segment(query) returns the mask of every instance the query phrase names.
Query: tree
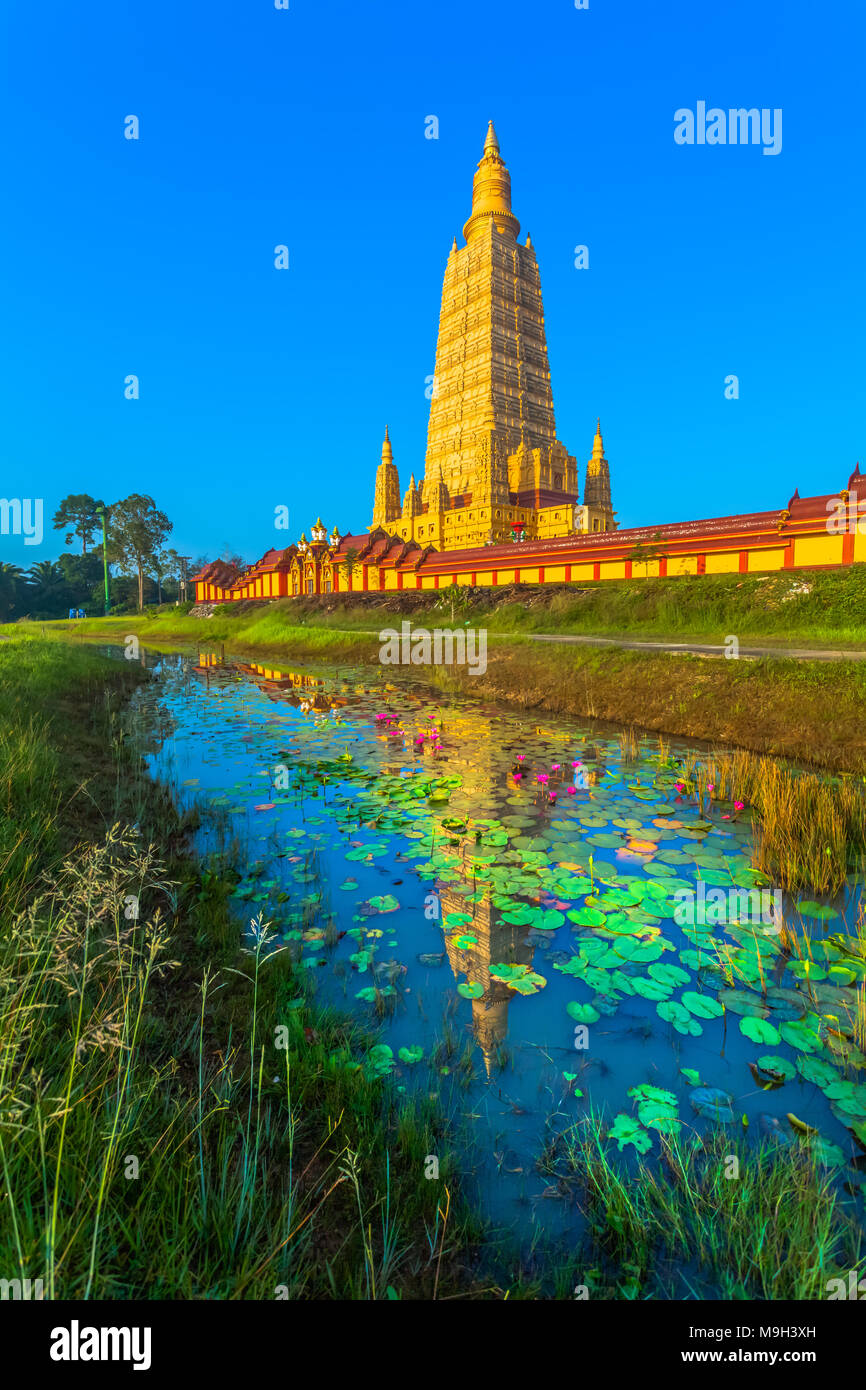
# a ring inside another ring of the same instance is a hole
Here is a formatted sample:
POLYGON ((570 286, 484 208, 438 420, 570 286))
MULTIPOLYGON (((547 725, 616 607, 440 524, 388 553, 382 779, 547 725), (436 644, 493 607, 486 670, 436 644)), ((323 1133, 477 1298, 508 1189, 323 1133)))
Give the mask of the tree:
POLYGON ((59 563, 45 560, 34 564, 27 575, 27 598, 33 602, 33 606, 44 616, 51 616, 55 610, 59 613, 70 606, 70 595, 63 569, 59 563))
POLYGON ((637 544, 626 554, 625 559, 640 563, 644 563, 650 560, 668 557, 668 552, 664 547, 661 531, 656 531, 652 536, 648 544, 637 544))
POLYGON ((53 518, 53 526, 56 531, 71 527, 74 534, 82 540, 82 554, 86 554, 88 544, 92 544, 95 533, 101 530, 101 520, 96 510, 104 504, 87 494, 71 494, 62 500, 53 518))
POLYGON ((82 555, 66 553, 61 554, 58 561, 66 583, 69 602, 69 606, 82 607, 91 611, 101 608, 104 592, 103 563, 98 551, 92 551, 82 555))
POLYGON ((157 580, 158 601, 162 602, 163 580, 175 581, 178 591, 183 573, 184 559, 176 549, 167 547, 155 553, 152 563, 152 567, 157 580))
POLYGON ((353 547, 349 547, 346 552, 340 566, 343 572, 345 583, 347 589, 351 587, 353 576, 355 563, 359 552, 353 547))
POLYGON ((19 567, 5 562, 0 562, 0 621, 9 621, 13 615, 21 596, 24 584, 24 576, 19 567))
POLYGON ((157 508, 153 499, 147 495, 133 494, 111 506, 108 539, 109 558, 125 573, 136 575, 138 583, 138 608, 140 612, 144 605, 144 581, 146 567, 152 567, 156 556, 173 527, 167 516, 157 508))

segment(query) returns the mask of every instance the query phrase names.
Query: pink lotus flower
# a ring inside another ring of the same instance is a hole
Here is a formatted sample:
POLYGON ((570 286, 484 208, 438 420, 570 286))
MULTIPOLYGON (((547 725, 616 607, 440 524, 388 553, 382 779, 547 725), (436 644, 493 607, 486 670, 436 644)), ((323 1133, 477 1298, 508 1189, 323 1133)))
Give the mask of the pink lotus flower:
POLYGON ((547 783, 549 779, 548 774, 537 774, 537 781, 543 785, 547 783))
POLYGON ((520 780, 522 777, 522 773, 518 771, 513 774, 514 781, 515 780, 520 780))
POLYGON ((676 790, 682 794, 684 790, 684 783, 676 783, 676 790))
POLYGON ((708 793, 712 794, 714 792, 715 788, 714 784, 708 784, 707 789, 708 793))
POLYGON ((744 803, 740 801, 734 801, 734 810, 738 812, 744 809, 744 803))
POLYGON ((569 795, 576 796, 576 788, 573 786, 569 786, 567 790, 569 795))
POLYGON ((552 792, 549 795, 549 803, 554 804, 556 800, 556 793, 552 792))
POLYGON ((517 761, 521 762, 525 760, 525 755, 521 754, 517 754, 516 757, 517 761))
POLYGON ((551 765, 551 771, 556 771, 560 770, 560 763, 556 763, 551 765))

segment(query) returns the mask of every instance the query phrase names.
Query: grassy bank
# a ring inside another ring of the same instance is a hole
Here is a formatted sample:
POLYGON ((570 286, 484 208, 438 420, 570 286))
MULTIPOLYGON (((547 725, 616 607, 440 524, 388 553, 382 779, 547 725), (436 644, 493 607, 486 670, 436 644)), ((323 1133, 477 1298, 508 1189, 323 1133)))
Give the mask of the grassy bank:
POLYGON ((860 662, 827 663, 777 659, 754 661, 711 661, 696 656, 532 644, 524 640, 489 646, 487 671, 474 677, 464 668, 432 672, 440 685, 486 698, 507 700, 529 709, 579 717, 591 717, 678 737, 690 738, 790 759, 822 769, 866 773, 866 667, 860 662))
POLYGON ((24 639, 0 646, 3 929, 0 951, 0 1161, 7 1200, 0 1216, 0 1268, 6 1277, 43 1279, 46 1298, 442 1297, 472 1289, 468 1252, 474 1234, 458 1195, 453 1140, 434 1100, 400 1095, 369 1066, 371 1038, 343 1016, 309 1005, 284 956, 270 951, 266 930, 245 954, 227 901, 236 880, 230 856, 197 866, 186 854, 186 832, 166 795, 146 778, 122 734, 118 708, 134 674, 122 663, 108 663, 90 650, 24 639), (439 1181, 423 1176, 429 1153, 440 1159, 439 1181))
MULTIPOLYGON (((591 717, 676 737, 691 738, 784 758, 828 770, 866 774, 866 663, 805 661, 791 659, 713 660, 691 655, 534 643, 518 634, 507 636, 490 632, 486 673, 472 676, 465 667, 424 668, 425 678, 471 697, 502 699, 529 709, 582 718, 591 717)), ((88 620, 78 625, 45 624, 47 636, 77 640, 104 636, 120 644, 131 632, 155 646, 184 642, 207 651, 224 651, 279 662, 378 664, 378 638, 361 632, 299 624, 293 604, 284 602, 203 620, 170 610, 153 616, 88 620)))

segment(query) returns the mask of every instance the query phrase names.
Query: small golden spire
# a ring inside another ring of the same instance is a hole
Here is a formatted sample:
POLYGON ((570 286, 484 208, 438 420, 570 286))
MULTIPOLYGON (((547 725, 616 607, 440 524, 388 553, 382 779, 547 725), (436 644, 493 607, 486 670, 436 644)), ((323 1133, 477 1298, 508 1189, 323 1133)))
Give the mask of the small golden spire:
POLYGON ((392 459, 393 455, 392 445, 391 445, 388 427, 386 425, 385 435, 382 448, 382 460, 384 461, 392 459))
POLYGON ((484 157, 490 153, 494 153, 499 156, 500 150, 499 143, 496 134, 493 121, 489 120, 487 133, 484 146, 484 157))

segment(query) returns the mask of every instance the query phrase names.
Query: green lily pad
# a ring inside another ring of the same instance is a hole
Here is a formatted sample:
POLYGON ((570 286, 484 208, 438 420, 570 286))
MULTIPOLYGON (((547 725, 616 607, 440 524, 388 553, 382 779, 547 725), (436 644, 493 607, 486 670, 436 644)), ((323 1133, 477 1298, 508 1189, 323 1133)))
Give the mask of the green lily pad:
POLYGON ((570 1001, 566 1006, 566 1011, 572 1019, 583 1024, 590 1024, 596 1022, 600 1017, 599 1011, 590 1003, 581 1003, 574 1001, 570 1001))
POLYGON ((712 996, 699 994, 695 992, 685 992, 681 997, 681 1002, 690 1012, 700 1018, 708 1019, 721 1016, 724 1010, 722 1005, 712 996))
POLYGON ((756 1043, 774 1046, 780 1042, 780 1034, 773 1024, 762 1018, 751 1016, 740 1017, 739 1028, 742 1033, 756 1043))
POLYGON ((624 1113, 620 1113, 616 1117, 609 1131, 609 1137, 616 1139, 619 1151, 623 1150, 628 1144, 633 1145, 638 1153, 647 1153, 652 1148, 652 1140, 646 1129, 634 1118, 624 1113))

